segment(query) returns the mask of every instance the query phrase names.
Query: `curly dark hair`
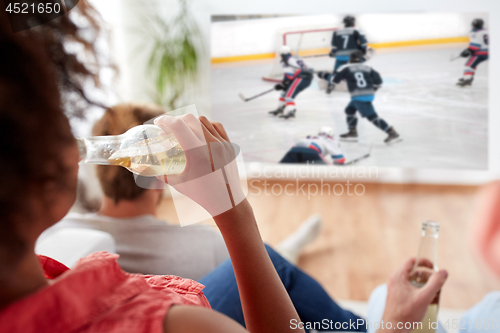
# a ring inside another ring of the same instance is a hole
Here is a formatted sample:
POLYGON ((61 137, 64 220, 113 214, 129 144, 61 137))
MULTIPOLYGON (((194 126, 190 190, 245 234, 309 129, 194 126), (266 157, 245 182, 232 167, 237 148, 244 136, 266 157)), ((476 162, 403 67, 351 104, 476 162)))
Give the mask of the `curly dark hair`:
POLYGON ((100 16, 86 1, 82 0, 71 12, 40 26, 13 34, 5 11, 0 13, 0 194, 0 263, 14 265, 27 250, 21 230, 25 228, 20 224, 33 218, 28 202, 35 196, 42 199, 45 186, 50 183, 61 187, 65 186, 67 171, 62 161, 61 155, 65 147, 75 143, 65 111, 73 115, 82 116, 85 110, 92 102, 86 95, 83 87, 90 79, 98 86, 99 57, 92 43, 100 31, 100 16), (78 48, 80 58, 66 47, 69 43, 78 48), (72 15, 78 15, 78 24, 72 19, 72 15))

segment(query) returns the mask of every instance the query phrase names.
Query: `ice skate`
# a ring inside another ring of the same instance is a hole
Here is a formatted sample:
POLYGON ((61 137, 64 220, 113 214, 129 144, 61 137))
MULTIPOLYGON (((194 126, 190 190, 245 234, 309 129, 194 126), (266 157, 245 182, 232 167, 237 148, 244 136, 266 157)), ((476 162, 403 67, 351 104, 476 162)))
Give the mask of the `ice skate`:
POLYGON ((270 111, 268 113, 274 116, 277 116, 283 114, 283 113, 285 106, 285 105, 278 107, 276 110, 270 111))
POLYGON ((279 118, 287 119, 291 118, 295 118, 296 109, 295 111, 295 109, 290 111, 285 114, 280 115, 279 118))
POLYGON ((355 128, 353 129, 349 129, 349 132, 340 135, 340 139, 341 141, 352 142, 357 142, 358 140, 358 136, 357 129, 355 128))
POLYGON ((458 82, 457 81, 456 85, 462 87, 468 86, 472 86, 471 85, 473 81, 473 78, 468 79, 460 78, 458 82))
POLYGON ((326 90, 326 94, 330 94, 334 89, 335 88, 335 84, 331 83, 328 83, 326 90))
POLYGON ((388 136, 384 141, 385 143, 389 145, 395 143, 402 141, 399 134, 395 131, 393 127, 391 127, 389 133, 388 131, 388 136))

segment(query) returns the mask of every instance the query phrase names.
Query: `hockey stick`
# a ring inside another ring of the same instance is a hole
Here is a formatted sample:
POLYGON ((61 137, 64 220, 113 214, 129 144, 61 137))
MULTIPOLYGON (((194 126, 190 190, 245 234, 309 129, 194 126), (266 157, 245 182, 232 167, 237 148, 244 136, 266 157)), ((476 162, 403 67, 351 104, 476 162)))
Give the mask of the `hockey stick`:
POLYGON ((456 55, 458 56, 451 55, 450 58, 450 62, 458 59, 461 58, 461 55, 456 55))
POLYGON ((273 88, 270 89, 256 95, 248 98, 245 98, 243 94, 241 93, 238 94, 239 97, 245 102, 249 101, 266 94, 271 92, 275 90, 274 86, 273 88))
POLYGON ((343 165, 345 166, 346 165, 351 165, 356 163, 359 162, 359 161, 367 158, 370 157, 370 153, 368 153, 360 157, 344 163, 343 165))
POLYGON ((344 165, 351 165, 356 163, 371 156, 371 154, 373 146, 373 141, 372 143, 371 141, 370 146, 368 150, 368 153, 360 157, 354 159, 343 164, 344 165))

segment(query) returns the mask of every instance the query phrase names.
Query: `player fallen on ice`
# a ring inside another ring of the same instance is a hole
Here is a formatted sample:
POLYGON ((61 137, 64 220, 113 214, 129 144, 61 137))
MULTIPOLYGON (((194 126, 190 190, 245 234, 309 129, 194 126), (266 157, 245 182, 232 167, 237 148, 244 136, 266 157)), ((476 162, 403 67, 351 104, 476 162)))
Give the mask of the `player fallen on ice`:
POLYGON ((290 48, 285 45, 280 48, 281 62, 285 72, 282 82, 275 85, 275 89, 282 91, 277 109, 269 112, 271 114, 286 119, 291 117, 295 117, 296 110, 295 99, 300 92, 309 87, 313 78, 312 69, 308 66, 304 60, 297 56, 292 56, 290 48))
POLYGON ((382 84, 382 80, 380 74, 369 66, 362 64, 364 58, 362 52, 358 50, 351 53, 349 63, 340 68, 335 76, 326 72, 318 72, 318 77, 326 80, 330 83, 337 84, 345 79, 351 96, 351 101, 345 109, 347 124, 350 132, 340 135, 341 140, 350 141, 357 141, 358 138, 357 127, 358 120, 355 112, 359 112, 361 116, 366 118, 378 128, 387 133, 388 135, 384 142, 388 144, 400 141, 400 137, 393 127, 388 124, 384 119, 379 118, 372 104, 375 92, 382 84))
POLYGON ((465 58, 469 57, 466 63, 463 76, 457 83, 458 86, 462 87, 471 85, 473 81, 476 68, 482 62, 488 60, 488 35, 487 30, 484 29, 484 21, 481 19, 474 19, 472 22, 472 30, 469 34, 470 43, 467 49, 463 50, 460 56, 465 58))
MULTIPOLYGON (((364 34, 359 29, 355 28, 355 18, 352 16, 347 16, 343 18, 344 28, 334 31, 331 42, 332 48, 329 54, 330 57, 335 57, 335 63, 333 71, 333 75, 335 75, 340 67, 348 63, 350 54, 357 50, 361 51, 364 56, 367 52, 367 40, 364 34)), ((326 91, 327 94, 331 93, 335 86, 329 82, 326 91)))
POLYGON ((333 161, 333 164, 340 165, 345 164, 345 158, 339 143, 334 137, 334 132, 331 127, 323 126, 320 130, 317 136, 307 136, 296 143, 295 146, 290 149, 279 163, 300 163, 323 164, 330 164, 326 156, 330 155, 333 161))

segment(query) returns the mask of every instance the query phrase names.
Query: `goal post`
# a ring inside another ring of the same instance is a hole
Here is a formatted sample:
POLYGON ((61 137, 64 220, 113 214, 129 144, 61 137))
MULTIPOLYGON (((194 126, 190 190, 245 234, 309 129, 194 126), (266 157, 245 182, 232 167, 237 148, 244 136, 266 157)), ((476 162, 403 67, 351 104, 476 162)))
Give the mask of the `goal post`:
POLYGON ((333 60, 328 61, 324 58, 329 54, 331 47, 331 41, 333 33, 338 28, 332 27, 303 27, 295 29, 290 29, 279 31, 275 49, 275 55, 272 67, 268 73, 261 78, 266 81, 279 82, 282 80, 283 70, 280 62, 281 58, 278 50, 284 45, 289 46, 293 54, 302 57, 307 58, 307 62, 312 64, 315 70, 332 70, 333 66, 333 60))

